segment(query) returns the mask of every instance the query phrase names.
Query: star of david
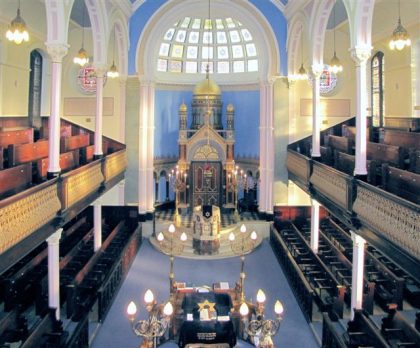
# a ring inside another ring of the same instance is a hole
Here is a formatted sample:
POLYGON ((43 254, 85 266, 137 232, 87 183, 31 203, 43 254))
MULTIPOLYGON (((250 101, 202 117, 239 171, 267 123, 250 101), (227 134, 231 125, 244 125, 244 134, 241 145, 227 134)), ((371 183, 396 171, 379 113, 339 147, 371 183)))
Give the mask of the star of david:
POLYGON ((197 303, 199 307, 199 311, 206 309, 208 309, 210 311, 215 311, 215 304, 217 303, 210 302, 206 299, 204 302, 198 303, 197 303))

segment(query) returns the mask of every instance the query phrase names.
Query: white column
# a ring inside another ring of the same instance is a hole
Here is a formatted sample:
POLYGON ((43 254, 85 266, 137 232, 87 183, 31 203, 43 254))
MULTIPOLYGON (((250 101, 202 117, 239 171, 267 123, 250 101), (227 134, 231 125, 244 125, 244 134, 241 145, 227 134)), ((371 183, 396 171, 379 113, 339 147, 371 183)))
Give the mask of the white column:
POLYGON ((321 64, 312 64, 312 75, 313 79, 312 92, 312 114, 313 112, 312 119, 312 150, 311 157, 321 157, 320 148, 320 130, 321 126, 320 103, 320 78, 322 71, 321 64))
POLYGON ((273 209, 272 196, 274 169, 274 149, 273 104, 273 89, 274 79, 270 79, 269 81, 265 81, 260 84, 260 176, 259 199, 259 211, 262 212, 272 213, 273 209))
POLYGON ((289 145, 297 140, 296 136, 297 130, 297 116, 295 112, 296 112, 295 97, 296 83, 293 79, 289 79, 288 81, 289 95, 289 145))
POLYGON ((313 253, 318 253, 319 241, 319 217, 320 205, 315 199, 311 199, 311 236, 310 241, 311 249, 315 252, 313 253))
POLYGON ((356 47, 351 49, 351 55, 356 64, 356 87, 357 91, 356 112, 356 132, 355 155, 355 164, 354 175, 367 175, 366 162, 366 141, 367 113, 366 109, 367 105, 367 99, 368 93, 366 85, 366 63, 371 54, 371 47, 356 47))
POLYGON ((60 321, 60 287, 59 264, 59 243, 63 229, 61 228, 54 233, 46 240, 48 244, 48 290, 49 308, 56 309, 56 319, 60 321))
POLYGON ((118 185, 118 202, 120 206, 124 206, 125 204, 125 180, 122 180, 118 185))
POLYGON ((140 91, 139 130, 139 214, 145 214, 148 212, 153 212, 154 196, 153 173, 154 143, 154 94, 155 92, 153 82, 146 80, 142 77, 140 77, 140 91))
POLYGON ((362 237, 351 231, 351 235, 353 242, 353 249, 352 272, 352 280, 351 303, 351 321, 354 317, 354 309, 362 309, 363 289, 364 265, 364 257, 365 251, 364 249, 366 241, 362 237))
POLYGON ((119 117, 120 123, 119 140, 120 142, 125 143, 125 128, 126 106, 126 90, 127 76, 123 75, 121 75, 119 79, 119 100, 120 98, 119 117))
POLYGON ((153 172, 154 166, 154 141, 155 123, 154 119, 155 113, 155 87, 153 82, 149 82, 148 86, 149 90, 148 95, 148 116, 147 129, 148 142, 147 159, 147 197, 146 209, 147 213, 154 213, 155 193, 155 189, 153 172))
POLYGON ((94 211, 94 252, 95 252, 101 248, 102 242, 102 207, 100 203, 95 203, 93 207, 94 211))
POLYGON ((103 156, 102 140, 103 128, 103 88, 104 76, 106 72, 106 68, 102 66, 95 66, 96 80, 96 112, 95 123, 94 146, 94 157, 99 158, 103 156))
POLYGON ((50 178, 58 176, 61 171, 59 162, 60 146, 60 116, 61 94, 62 63, 63 57, 68 53, 68 45, 61 43, 45 43, 52 61, 51 76, 51 99, 49 123, 49 152, 48 177, 50 178))

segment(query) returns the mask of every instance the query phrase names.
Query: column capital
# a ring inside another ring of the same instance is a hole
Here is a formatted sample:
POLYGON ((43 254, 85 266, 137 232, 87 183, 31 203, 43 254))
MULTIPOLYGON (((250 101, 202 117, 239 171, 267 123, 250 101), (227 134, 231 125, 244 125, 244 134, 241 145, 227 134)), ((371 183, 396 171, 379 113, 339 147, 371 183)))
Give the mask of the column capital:
POLYGON ((356 46, 354 47, 349 49, 352 58, 356 64, 356 66, 363 64, 368 60, 371 55, 372 47, 370 46, 356 46))
POLYGON ((103 78, 106 74, 108 70, 107 66, 101 63, 94 63, 93 65, 95 69, 96 78, 97 77, 103 78))
POLYGON ((52 62, 61 63, 64 57, 67 55, 69 46, 68 44, 64 43, 45 42, 46 47, 48 53, 52 60, 52 62))
POLYGON ((320 77, 322 73, 324 68, 323 69, 323 64, 319 63, 315 63, 311 65, 311 69, 310 72, 311 76, 315 79, 320 78, 320 77))
POLYGON ((351 233, 351 237, 354 245, 358 247, 364 247, 366 240, 356 233, 352 231, 350 231, 351 233))
POLYGON ((63 230, 64 229, 60 228, 49 237, 46 240, 49 246, 50 245, 59 245, 59 243, 63 230))

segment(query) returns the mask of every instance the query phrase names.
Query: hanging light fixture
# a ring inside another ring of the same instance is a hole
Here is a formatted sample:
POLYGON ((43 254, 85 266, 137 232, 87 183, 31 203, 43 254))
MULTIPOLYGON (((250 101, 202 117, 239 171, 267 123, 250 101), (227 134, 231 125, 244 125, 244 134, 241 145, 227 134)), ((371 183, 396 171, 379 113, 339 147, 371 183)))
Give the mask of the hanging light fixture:
POLYGON ((306 71, 303 65, 303 29, 302 27, 301 40, 301 65, 298 71, 298 75, 297 73, 296 78, 298 80, 307 80, 308 78, 307 72, 306 71))
POLYGON ((115 78, 119 76, 119 73, 117 68, 115 64, 115 27, 114 25, 114 29, 113 46, 113 62, 110 68, 107 73, 107 76, 111 78, 115 78))
POLYGON ((334 27, 333 31, 334 35, 334 54, 330 62, 329 67, 329 71, 334 73, 336 74, 343 71, 343 66, 342 66, 340 61, 336 54, 336 34, 335 36, 336 30, 336 18, 335 14, 336 2, 334 3, 333 12, 333 23, 334 27))
POLYGON ((27 30, 25 21, 23 19, 20 14, 20 0, 18 2, 17 16, 16 14, 16 16, 12 21, 8 30, 6 33, 6 38, 10 41, 15 42, 13 43, 20 45, 23 41, 28 42, 29 40, 29 34, 27 30))
POLYGON ((407 47, 411 45, 411 41, 408 34, 407 30, 403 27, 401 23, 400 10, 400 0, 398 2, 398 14, 399 14, 397 27, 396 28, 393 32, 392 37, 389 43, 389 46, 391 50, 398 49, 396 50, 401 51, 406 45, 407 47))
POLYGON ((79 50, 77 55, 73 58, 73 62, 83 67, 85 65, 88 63, 89 63, 89 58, 85 49, 84 48, 84 36, 85 16, 85 9, 83 8, 82 27, 82 44, 80 50, 79 50))

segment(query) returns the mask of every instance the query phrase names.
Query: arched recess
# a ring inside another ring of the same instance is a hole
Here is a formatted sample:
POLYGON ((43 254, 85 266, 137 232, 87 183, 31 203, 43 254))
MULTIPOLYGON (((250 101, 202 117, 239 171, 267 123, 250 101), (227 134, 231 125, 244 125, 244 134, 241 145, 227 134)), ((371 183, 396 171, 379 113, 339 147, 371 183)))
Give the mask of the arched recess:
POLYGON ((298 53, 301 48, 302 34, 304 43, 309 41, 304 39, 308 38, 307 26, 304 24, 308 21, 302 13, 298 13, 298 14, 294 16, 290 23, 288 33, 287 43, 288 61, 288 75, 296 74, 301 64, 298 53))
POLYGON ((115 41, 117 53, 117 65, 120 75, 127 76, 128 72, 128 58, 129 40, 128 38, 129 34, 127 22, 128 20, 122 13, 121 11, 117 10, 111 14, 109 21, 110 25, 110 30, 109 37, 112 39, 114 25, 115 27, 115 41))
MULTIPOLYGON (((137 74, 155 82, 176 83, 195 84, 204 77, 200 74, 176 74, 176 77, 166 79, 162 82, 156 75, 156 65, 159 48, 162 39, 170 24, 175 22, 187 16, 204 18, 208 16, 208 7, 203 5, 203 1, 199 0, 192 0, 187 2, 175 1, 168 2, 157 11, 150 19, 145 28, 137 44, 136 55, 136 70, 137 74)), ((278 75, 280 64, 278 44, 270 25, 262 14, 256 8, 252 3, 239 0, 231 0, 228 7, 225 0, 213 0, 211 3, 211 18, 234 16, 235 19, 240 21, 254 36, 260 62, 259 72, 256 77, 254 76, 252 81, 244 81, 244 75, 237 81, 232 78, 233 74, 226 74, 226 77, 219 74, 213 78, 220 84, 227 83, 231 84, 240 83, 255 83, 261 80, 266 81, 268 77, 278 75)))
MULTIPOLYGON (((330 14, 335 4, 335 0, 326 0, 317 2, 311 16, 310 23, 311 43, 312 41, 311 51, 310 56, 312 61, 312 65, 317 65, 320 67, 323 63, 324 44, 325 38, 325 34, 330 14)), ((342 0, 346 10, 347 18, 352 18, 351 13, 351 6, 348 1, 342 0)), ((350 33, 350 41, 352 44, 353 40, 352 24, 349 19, 350 33)))
POLYGON ((102 1, 92 0, 84 0, 88 11, 92 29, 92 37, 93 47, 94 63, 96 66, 100 66, 107 67, 108 37, 109 32, 108 17, 106 7, 106 3, 102 1))
POLYGON ((47 40, 46 40, 48 44, 67 44, 68 38, 68 33, 69 21, 72 8, 74 0, 69 0, 65 1, 61 0, 45 0, 46 13, 47 25, 47 40))

